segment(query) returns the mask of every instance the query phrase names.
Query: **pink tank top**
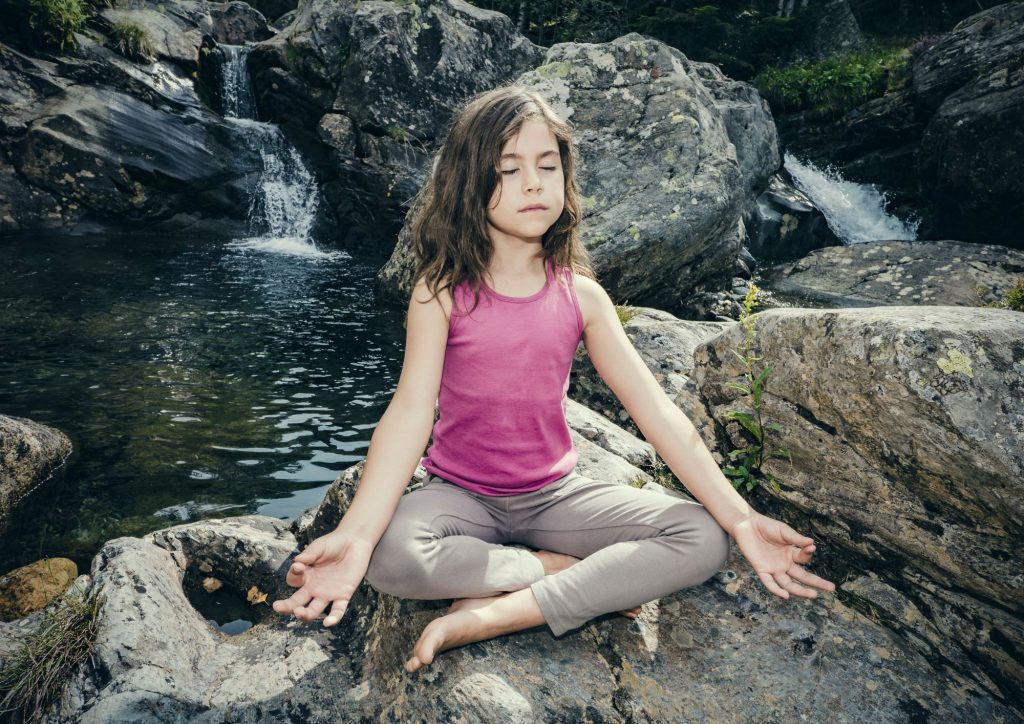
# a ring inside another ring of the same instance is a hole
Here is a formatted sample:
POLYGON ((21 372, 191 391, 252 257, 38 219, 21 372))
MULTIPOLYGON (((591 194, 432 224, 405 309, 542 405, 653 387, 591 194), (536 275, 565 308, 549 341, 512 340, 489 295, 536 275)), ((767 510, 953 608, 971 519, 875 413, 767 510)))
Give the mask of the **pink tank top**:
POLYGON ((539 292, 527 297, 507 297, 482 284, 479 303, 472 313, 473 291, 465 281, 453 291, 453 305, 438 401, 440 415, 433 428, 432 442, 421 462, 426 471, 473 492, 490 496, 505 496, 530 492, 572 472, 578 459, 565 418, 570 369, 582 334, 582 316, 570 268, 558 268, 557 276, 550 261, 547 266, 547 283, 539 292))

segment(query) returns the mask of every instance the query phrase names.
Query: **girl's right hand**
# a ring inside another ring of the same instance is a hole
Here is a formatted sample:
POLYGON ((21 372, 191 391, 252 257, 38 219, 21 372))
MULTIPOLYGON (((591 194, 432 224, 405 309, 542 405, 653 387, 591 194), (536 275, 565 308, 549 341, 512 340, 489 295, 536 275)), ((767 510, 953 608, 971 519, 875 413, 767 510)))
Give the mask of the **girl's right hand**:
POLYGON ((335 531, 313 540, 294 560, 286 576, 287 585, 299 588, 289 598, 272 602, 274 610, 285 615, 294 615, 297 619, 309 622, 317 619, 330 603, 331 610, 324 620, 324 626, 332 626, 338 623, 344 614, 350 600, 366 573, 374 547, 364 540, 339 531, 335 531))

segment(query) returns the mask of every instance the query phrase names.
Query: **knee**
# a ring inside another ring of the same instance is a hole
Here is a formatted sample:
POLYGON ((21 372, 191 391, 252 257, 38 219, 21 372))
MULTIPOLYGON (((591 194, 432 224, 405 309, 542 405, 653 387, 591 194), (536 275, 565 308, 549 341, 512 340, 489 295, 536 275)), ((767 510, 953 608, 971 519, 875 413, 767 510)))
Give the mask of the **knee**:
POLYGON ((728 534, 718 523, 711 514, 704 510, 704 514, 701 518, 701 525, 698 527, 701 555, 706 562, 704 581, 710 578, 725 567, 730 549, 730 538, 728 534))
POLYGON ((364 578, 376 591, 404 598, 417 598, 416 591, 422 591, 428 578, 424 556, 416 554, 419 550, 412 535, 387 531, 379 541, 372 554, 364 578))

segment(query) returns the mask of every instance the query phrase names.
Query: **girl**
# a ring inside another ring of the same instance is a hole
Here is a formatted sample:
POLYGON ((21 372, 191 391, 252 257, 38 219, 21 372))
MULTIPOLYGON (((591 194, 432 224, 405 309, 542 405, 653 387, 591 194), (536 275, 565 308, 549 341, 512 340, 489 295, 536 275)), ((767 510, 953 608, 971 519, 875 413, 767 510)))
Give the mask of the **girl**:
POLYGON ((571 130, 536 93, 511 85, 476 96, 456 116, 430 176, 413 203, 409 223, 418 266, 408 310, 405 358, 397 389, 372 437, 357 493, 337 529, 311 542, 288 569, 287 583, 299 590, 272 605, 277 612, 312 622, 331 606, 323 625, 336 626, 363 577, 379 591, 414 599, 457 599, 445 614, 427 624, 405 665, 408 672, 429 665, 442 650, 544 624, 557 636, 599 615, 617 611, 634 618, 639 605, 708 579, 725 564, 731 535, 765 586, 776 596, 816 598, 814 587, 834 592, 834 584, 804 570, 815 548, 811 539, 753 510, 725 478, 688 418, 667 397, 626 336, 610 299, 595 278, 576 231, 582 215, 571 130), (570 368, 581 337, 598 372, 666 463, 700 503, 582 476, 564 415, 570 368), (431 474, 425 486, 403 495, 418 462, 431 474))

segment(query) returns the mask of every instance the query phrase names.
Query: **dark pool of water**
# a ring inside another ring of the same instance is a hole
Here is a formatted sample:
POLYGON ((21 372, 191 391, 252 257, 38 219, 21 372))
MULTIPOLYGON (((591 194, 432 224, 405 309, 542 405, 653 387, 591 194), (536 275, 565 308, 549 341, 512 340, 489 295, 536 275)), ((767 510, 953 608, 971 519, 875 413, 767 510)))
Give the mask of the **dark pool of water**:
POLYGON ((373 430, 396 387, 404 344, 401 310, 383 308, 373 300, 374 266, 353 260, 344 253, 311 256, 288 253, 285 243, 247 249, 227 240, 79 237, 0 240, 0 413, 26 417, 64 431, 76 448, 63 474, 38 488, 22 502, 0 542, 0 572, 51 555, 71 557, 84 572, 104 541, 123 535, 138 535, 183 521, 257 513, 289 520, 316 503, 339 472, 364 458, 373 430))

